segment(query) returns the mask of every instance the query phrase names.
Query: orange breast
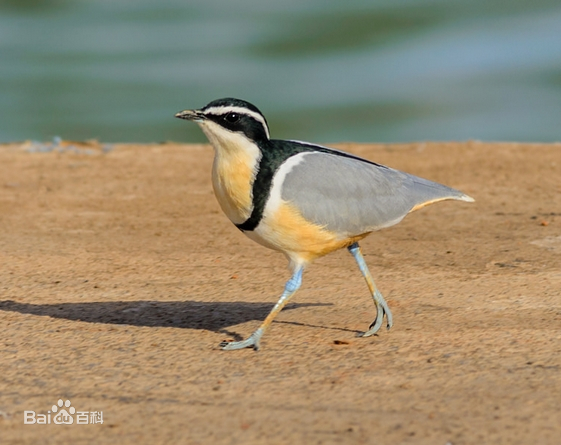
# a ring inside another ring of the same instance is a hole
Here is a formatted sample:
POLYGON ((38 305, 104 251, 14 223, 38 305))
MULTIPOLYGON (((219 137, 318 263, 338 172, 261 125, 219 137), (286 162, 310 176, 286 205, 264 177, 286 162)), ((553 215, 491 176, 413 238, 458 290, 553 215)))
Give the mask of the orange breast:
POLYGON ((250 216, 252 208, 252 186, 254 178, 254 167, 256 160, 250 154, 240 150, 236 152, 226 152, 228 151, 217 152, 214 160, 212 180, 214 191, 218 201, 222 209, 232 222, 237 223, 242 223, 250 216))
POLYGON ((332 232, 321 226, 307 221, 293 205, 283 201, 273 213, 265 216, 258 229, 258 234, 268 246, 284 252, 299 263, 307 263, 338 249, 346 247, 370 234, 366 233, 354 237, 350 237, 332 232))

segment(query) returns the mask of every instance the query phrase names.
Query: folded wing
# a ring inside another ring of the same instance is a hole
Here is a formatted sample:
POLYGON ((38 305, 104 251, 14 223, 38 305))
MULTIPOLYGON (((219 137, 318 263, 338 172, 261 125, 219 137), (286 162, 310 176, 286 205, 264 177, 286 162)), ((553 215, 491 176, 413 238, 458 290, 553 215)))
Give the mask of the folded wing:
POLYGON ((399 222, 411 211, 433 202, 449 199, 473 201, 470 197, 455 189, 358 158, 342 156, 336 153, 316 152, 309 152, 302 155, 302 160, 290 170, 283 183, 281 194, 282 199, 293 203, 307 220, 322 226, 343 236, 353 236, 390 226, 399 222))

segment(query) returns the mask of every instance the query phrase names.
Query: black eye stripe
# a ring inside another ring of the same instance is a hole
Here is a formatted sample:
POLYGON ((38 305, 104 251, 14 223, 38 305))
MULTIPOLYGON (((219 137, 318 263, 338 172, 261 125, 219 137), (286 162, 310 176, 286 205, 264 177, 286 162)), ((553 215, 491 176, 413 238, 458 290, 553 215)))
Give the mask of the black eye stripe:
POLYGON ((265 119, 250 110, 247 113, 242 110, 216 110, 211 108, 210 110, 201 109, 206 119, 215 123, 227 130, 234 132, 242 133, 251 140, 265 139, 266 141, 269 137, 268 128, 265 119))
POLYGON ((223 118, 224 119, 230 123, 234 123, 240 120, 240 116, 238 113, 232 112, 228 112, 230 113, 225 114, 223 118))

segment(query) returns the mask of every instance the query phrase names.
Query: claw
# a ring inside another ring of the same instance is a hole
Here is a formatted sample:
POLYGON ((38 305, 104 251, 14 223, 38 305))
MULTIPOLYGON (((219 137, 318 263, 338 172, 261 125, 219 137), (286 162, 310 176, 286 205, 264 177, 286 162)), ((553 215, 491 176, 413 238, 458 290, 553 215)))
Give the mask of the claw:
POLYGON ((254 350, 258 350, 259 346, 254 343, 254 342, 249 338, 243 341, 234 342, 222 341, 219 346, 223 350, 233 350, 242 349, 246 348, 253 347, 254 350))
POLYGON ((381 327, 383 322, 384 316, 387 318, 387 329, 389 330, 393 325, 393 321, 391 312, 387 304, 379 292, 378 291, 377 296, 381 301, 376 301, 377 314, 376 318, 369 327, 368 331, 367 331, 358 335, 361 337, 368 337, 378 332, 381 327))
POLYGON ((229 342, 225 341, 221 342, 219 346, 220 346, 222 350, 236 350, 241 349, 248 348, 252 347, 255 351, 258 351, 260 347, 260 339, 263 334, 263 330, 260 328, 255 331, 251 336, 244 340, 235 342, 229 342))

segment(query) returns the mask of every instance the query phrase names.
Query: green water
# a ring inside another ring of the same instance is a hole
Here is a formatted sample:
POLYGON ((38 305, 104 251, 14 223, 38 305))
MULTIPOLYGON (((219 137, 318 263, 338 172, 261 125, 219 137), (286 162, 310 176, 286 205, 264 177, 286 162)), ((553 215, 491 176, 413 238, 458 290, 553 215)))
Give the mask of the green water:
POLYGON ((173 118, 175 111, 199 107, 218 97, 233 96, 254 102, 267 116, 273 137, 299 139, 325 143, 345 141, 481 140, 561 141, 561 3, 551 0, 397 1, 241 1, 71 0, 45 1, 13 0, 0 3, 0 141, 61 138, 80 140, 95 138, 105 142, 204 141, 198 128, 173 118))

